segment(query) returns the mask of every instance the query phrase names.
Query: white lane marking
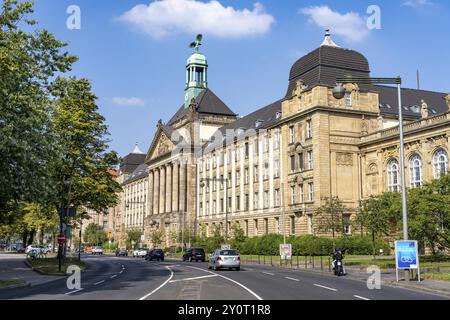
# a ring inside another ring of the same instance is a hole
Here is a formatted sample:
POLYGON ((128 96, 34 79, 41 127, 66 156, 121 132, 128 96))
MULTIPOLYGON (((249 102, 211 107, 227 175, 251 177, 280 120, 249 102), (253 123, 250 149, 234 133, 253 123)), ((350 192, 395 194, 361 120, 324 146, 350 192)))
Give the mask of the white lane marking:
POLYGON ((314 284, 314 286, 315 286, 329 290, 333 291, 337 291, 337 289, 332 288, 324 286, 318 284, 314 284))
POLYGON ((287 277, 285 277, 286 279, 295 281, 299 282, 300 280, 295 278, 287 277))
POLYGON ((274 276, 275 274, 267 272, 263 272, 261 273, 269 275, 274 276))
POLYGON ((112 279, 118 276, 116 275, 112 275, 110 278, 112 279))
POLYGON ((122 274, 123 272, 123 270, 118 273, 122 274))
POLYGON ((205 275, 207 276, 202 276, 190 278, 180 279, 175 280, 171 280, 170 283, 178 282, 183 281, 188 281, 200 279, 215 277, 219 276, 217 275, 205 275))
POLYGON ((366 300, 370 300, 370 299, 356 295, 353 296, 359 299, 366 300))
POLYGON ((213 274, 223 278, 234 283, 238 285, 247 291, 251 294, 257 299, 259 300, 263 300, 262 298, 250 289, 242 284, 232 279, 222 275, 215 273, 211 271, 191 266, 186 266, 186 267, 202 271, 207 272, 211 274, 213 274))
POLYGON ((93 284, 96 285, 106 282, 105 281, 105 280, 101 280, 103 281, 100 281, 96 283, 93 284))
POLYGON ((140 298, 139 300, 144 300, 156 292, 167 284, 173 278, 174 274, 172 270, 168 267, 166 267, 170 272, 171 273, 170 276, 165 282, 148 294, 140 298))
POLYGON ((84 288, 80 288, 80 289, 75 290, 65 293, 65 295, 69 295, 80 291, 84 290, 84 288))

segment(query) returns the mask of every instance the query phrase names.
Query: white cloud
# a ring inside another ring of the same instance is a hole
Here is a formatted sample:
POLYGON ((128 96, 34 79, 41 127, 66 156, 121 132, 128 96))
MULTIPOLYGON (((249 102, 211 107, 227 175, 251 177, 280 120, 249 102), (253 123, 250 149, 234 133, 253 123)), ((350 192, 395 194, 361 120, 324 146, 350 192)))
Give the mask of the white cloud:
POLYGON ((423 6, 432 4, 433 3, 429 0, 409 0, 407 1, 403 1, 401 5, 403 6, 407 6, 415 8, 421 7, 423 6))
POLYGON ((141 99, 136 97, 127 98, 125 97, 116 97, 112 99, 112 103, 116 105, 123 106, 144 106, 145 104, 144 100, 141 99))
POLYGON ((138 5, 123 14, 119 19, 134 26, 139 30, 144 32, 155 38, 162 38, 174 33, 203 33, 223 38, 237 38, 246 36, 259 35, 264 34, 269 31, 271 26, 275 20, 271 15, 266 13, 263 6, 259 3, 255 3, 252 10, 247 9, 239 10, 229 6, 225 7, 218 1, 203 2, 195 0, 156 0, 147 5, 143 4, 138 5))
POLYGON ((370 32, 367 26, 366 19, 354 12, 350 12, 343 14, 332 10, 327 6, 312 6, 310 7, 301 9, 300 13, 307 15, 311 23, 313 23, 324 29, 330 29, 332 33, 340 36, 350 42, 358 42, 364 39, 370 32))

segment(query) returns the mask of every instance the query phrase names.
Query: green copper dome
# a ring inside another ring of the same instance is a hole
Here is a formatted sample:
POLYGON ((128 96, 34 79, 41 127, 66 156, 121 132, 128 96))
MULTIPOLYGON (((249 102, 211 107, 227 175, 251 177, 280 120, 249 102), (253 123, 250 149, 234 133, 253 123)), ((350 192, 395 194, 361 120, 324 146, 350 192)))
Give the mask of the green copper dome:
POLYGON ((206 57, 202 54, 198 52, 194 52, 188 59, 187 62, 187 66, 194 65, 200 65, 207 66, 207 61, 206 57))

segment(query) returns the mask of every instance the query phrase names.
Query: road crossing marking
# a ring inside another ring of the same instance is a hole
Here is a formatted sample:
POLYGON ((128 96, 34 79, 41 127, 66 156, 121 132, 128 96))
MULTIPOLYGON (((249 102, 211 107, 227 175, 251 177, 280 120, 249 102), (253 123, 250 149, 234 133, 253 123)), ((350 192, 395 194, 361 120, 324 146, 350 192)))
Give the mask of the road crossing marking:
POLYGON ((178 282, 183 281, 188 281, 200 279, 215 277, 219 276, 217 275, 206 275, 208 276, 203 276, 188 278, 183 279, 171 280, 170 283, 178 282))
POLYGON ((116 275, 112 275, 110 278, 112 279, 118 276, 116 275))
POLYGON ((269 275, 274 276, 275 274, 267 272, 263 272, 261 273, 269 275))
POLYGON ((295 281, 299 282, 300 280, 295 278, 287 277, 285 277, 286 279, 295 281))
POLYGON ((333 291, 337 291, 337 289, 332 288, 324 286, 318 284, 314 284, 314 286, 315 286, 329 290, 333 291))
POLYGON ((370 300, 370 299, 356 295, 354 295, 354 297, 364 300, 370 300))

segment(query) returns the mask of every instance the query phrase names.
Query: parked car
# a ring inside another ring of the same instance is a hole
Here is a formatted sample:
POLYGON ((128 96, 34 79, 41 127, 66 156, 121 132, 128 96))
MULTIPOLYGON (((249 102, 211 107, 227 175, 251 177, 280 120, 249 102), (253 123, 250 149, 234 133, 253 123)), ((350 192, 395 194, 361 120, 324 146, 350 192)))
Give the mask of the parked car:
POLYGON ((152 249, 154 250, 150 250, 148 256, 147 260, 151 260, 149 261, 155 260, 160 261, 164 261, 164 251, 161 249, 152 249))
POLYGON ((145 260, 150 260, 151 252, 152 254, 153 249, 149 249, 146 254, 145 256, 145 260))
POLYGON ((41 245, 39 247, 42 253, 47 254, 52 252, 52 249, 47 246, 41 245))
POLYGON ((133 257, 137 257, 144 258, 146 255, 148 251, 148 249, 143 248, 139 248, 134 250, 133 251, 133 257))
POLYGON ((44 246, 34 245, 28 245, 26 248, 25 253, 30 253, 31 251, 35 251, 36 253, 40 253, 42 250, 41 246, 42 247, 44 246))
POLYGON ((128 256, 128 253, 126 249, 124 248, 117 248, 115 252, 116 257, 119 256, 128 256))
POLYGON ((238 251, 233 249, 227 250, 217 249, 211 256, 208 263, 208 269, 213 269, 217 271, 222 268, 227 268, 231 270, 234 269, 239 272, 240 268, 240 255, 238 251))
POLYGON ((94 246, 93 248, 92 246, 91 253, 91 254, 96 255, 96 254, 101 255, 103 255, 103 251, 102 247, 98 246, 94 246))
POLYGON ((200 261, 205 262, 206 260, 206 256, 205 252, 203 248, 189 248, 184 252, 182 260, 185 261, 189 261, 191 262, 195 260, 196 262, 200 261))

